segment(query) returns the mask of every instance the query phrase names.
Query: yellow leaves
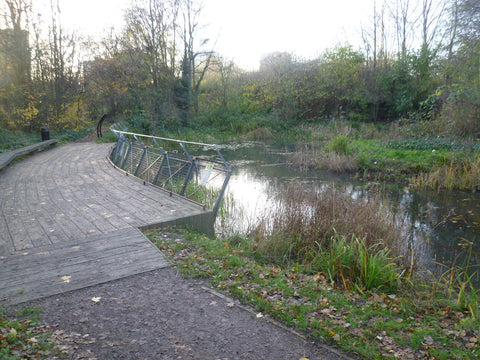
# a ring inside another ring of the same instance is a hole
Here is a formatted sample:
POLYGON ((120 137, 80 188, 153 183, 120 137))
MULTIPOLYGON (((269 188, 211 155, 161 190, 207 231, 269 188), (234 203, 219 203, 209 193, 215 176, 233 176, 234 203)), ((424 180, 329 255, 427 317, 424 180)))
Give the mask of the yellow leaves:
POLYGON ((320 302, 319 305, 323 307, 323 308, 327 307, 328 303, 328 298, 324 297, 323 297, 320 302))
POLYGON ((68 283, 70 282, 71 276, 67 275, 63 276, 62 275, 61 279, 63 282, 68 283))
POLYGON ((38 339, 36 337, 32 337, 26 340, 28 341, 26 342, 30 343, 34 343, 34 344, 38 343, 38 339))
POLYGON ((101 297, 92 297, 91 300, 92 301, 95 303, 99 303, 101 299, 101 297))
POLYGON ((341 339, 339 334, 330 329, 328 329, 328 332, 330 336, 331 336, 334 341, 339 342, 340 340, 341 339))
POLYGON ((16 339, 17 335, 17 330, 14 328, 12 328, 9 333, 8 336, 8 337, 12 339, 16 339))

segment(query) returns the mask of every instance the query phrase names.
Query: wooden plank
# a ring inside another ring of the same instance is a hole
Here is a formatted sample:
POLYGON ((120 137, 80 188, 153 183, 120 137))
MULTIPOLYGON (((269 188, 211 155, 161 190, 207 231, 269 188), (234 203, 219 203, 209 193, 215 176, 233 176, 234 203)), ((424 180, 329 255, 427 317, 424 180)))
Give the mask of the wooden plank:
POLYGON ((12 304, 40 297, 48 296, 121 278, 130 275, 165 267, 170 265, 163 255, 137 228, 122 229, 109 234, 96 237, 90 237, 86 242, 80 242, 74 246, 46 246, 36 249, 25 255, 19 254, 9 257, 1 263, 0 280, 0 297, 7 298, 2 304, 12 304), (69 278, 61 278, 65 276, 69 278))

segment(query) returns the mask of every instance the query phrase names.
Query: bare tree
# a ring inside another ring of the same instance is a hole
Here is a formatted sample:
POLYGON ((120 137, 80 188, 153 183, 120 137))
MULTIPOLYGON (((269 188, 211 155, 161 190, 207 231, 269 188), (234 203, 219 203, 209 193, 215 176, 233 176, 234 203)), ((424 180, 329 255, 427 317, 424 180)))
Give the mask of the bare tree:
POLYGON ((459 0, 458 5, 458 18, 459 32, 461 36, 464 41, 472 41, 470 40, 478 41, 480 38, 480 2, 477 0, 459 0))
POLYGON ((150 111, 153 118, 153 126, 160 125, 160 120, 170 112, 170 107, 173 103, 173 86, 175 79, 177 54, 176 49, 175 25, 178 17, 178 0, 172 0, 168 1, 152 0, 138 1, 125 13, 126 25, 123 46, 126 52, 137 60, 139 69, 143 67, 146 71, 151 82, 149 98, 151 102, 150 111))
POLYGON ((1 11, 0 16, 3 20, 4 24, 7 28, 11 28, 18 31, 22 30, 26 30, 28 21, 29 14, 31 13, 32 8, 32 4, 31 0, 3 0, 3 6, 0 11, 1 11))
MULTIPOLYGON (((441 1, 435 0, 422 0, 421 24, 422 36, 422 44, 424 44, 429 48, 431 48, 433 42, 440 32, 438 30, 442 23, 441 19, 442 20, 446 10, 446 3, 442 0, 441 1)), ((439 47, 442 41, 438 41, 438 45, 439 47)))
POLYGON ((391 15, 394 22, 395 30, 395 35, 397 43, 398 52, 401 57, 405 57, 407 53, 407 46, 410 39, 413 38, 414 30, 415 25, 418 19, 412 19, 413 14, 415 11, 410 0, 397 0, 390 8, 391 15))
POLYGON ((183 116, 183 123, 186 125, 190 116, 189 111, 191 105, 196 115, 198 112, 198 96, 201 84, 213 58, 214 54, 213 49, 204 50, 209 43, 209 39, 198 39, 199 31, 201 27, 200 19, 203 8, 203 4, 195 0, 182 0, 183 28, 179 29, 184 45, 184 50, 182 72, 182 83, 183 89, 185 109, 183 116))

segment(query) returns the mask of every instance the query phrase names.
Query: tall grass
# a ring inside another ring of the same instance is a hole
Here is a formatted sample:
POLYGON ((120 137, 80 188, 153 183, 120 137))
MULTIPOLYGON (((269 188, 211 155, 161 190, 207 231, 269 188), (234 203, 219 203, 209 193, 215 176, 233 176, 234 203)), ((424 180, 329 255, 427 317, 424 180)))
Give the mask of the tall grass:
POLYGON ((450 190, 459 190, 476 191, 480 190, 480 158, 476 157, 469 159, 468 158, 459 163, 451 162, 450 164, 442 166, 428 173, 422 173, 414 179, 412 181, 413 186, 419 189, 431 189, 438 190, 443 189, 450 190))
POLYGON ((251 233, 255 250, 277 262, 300 262, 312 267, 312 271, 321 271, 327 274, 330 280, 342 283, 345 287, 358 286, 364 289, 381 286, 390 288, 394 286, 397 272, 401 257, 401 244, 406 242, 404 233, 396 225, 394 218, 377 195, 357 201, 347 195, 338 192, 332 187, 327 187, 321 190, 304 189, 290 185, 282 191, 275 208, 261 220, 259 224, 251 233))
POLYGON ((445 285, 448 292, 448 298, 455 301, 454 302, 457 306, 463 310, 469 311, 472 317, 478 319, 480 315, 480 311, 479 307, 480 303, 480 289, 473 284, 472 279, 476 274, 476 272, 471 264, 471 260, 474 242, 462 238, 459 245, 466 251, 467 256, 464 264, 458 264, 457 261, 460 255, 458 255, 450 268, 442 274, 439 280, 441 284, 445 285))
POLYGON ((391 257, 391 252, 388 248, 378 249, 381 244, 375 244, 367 248, 364 240, 356 237, 353 234, 350 238, 336 234, 330 240, 328 247, 319 244, 310 263, 311 269, 320 272, 324 272, 329 280, 333 283, 340 283, 346 288, 354 287, 358 290, 364 290, 381 289, 384 291, 395 291, 399 283, 400 273, 399 268, 394 258, 391 257))

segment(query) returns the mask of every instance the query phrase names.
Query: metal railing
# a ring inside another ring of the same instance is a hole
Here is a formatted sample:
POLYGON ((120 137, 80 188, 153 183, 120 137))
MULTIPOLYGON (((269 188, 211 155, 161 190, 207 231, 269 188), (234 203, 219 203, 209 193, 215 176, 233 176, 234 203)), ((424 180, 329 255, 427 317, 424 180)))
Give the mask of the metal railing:
POLYGON ((162 189, 172 194, 176 194, 201 205, 206 209, 211 208, 215 217, 217 215, 231 175, 231 168, 224 158, 215 144, 210 144, 177 140, 122 131, 110 128, 117 138, 117 142, 110 155, 110 160, 120 169, 162 189))

